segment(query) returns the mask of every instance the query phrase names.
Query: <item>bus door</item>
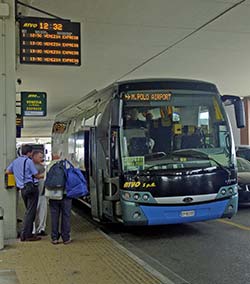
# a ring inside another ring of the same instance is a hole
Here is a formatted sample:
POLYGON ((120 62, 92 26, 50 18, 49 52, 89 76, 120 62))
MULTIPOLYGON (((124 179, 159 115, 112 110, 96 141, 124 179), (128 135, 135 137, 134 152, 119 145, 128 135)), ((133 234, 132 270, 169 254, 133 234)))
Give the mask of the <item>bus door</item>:
POLYGON ((121 100, 117 99, 113 99, 111 102, 111 109, 110 113, 111 117, 111 125, 109 125, 108 134, 109 132, 108 139, 108 177, 105 177, 105 193, 103 205, 103 210, 105 214, 108 218, 112 220, 120 218, 121 214, 120 191, 119 193, 120 183, 120 170, 121 172, 119 160, 120 154, 119 131, 121 123, 121 100))
POLYGON ((86 173, 85 172, 85 177, 87 180, 88 186, 90 182, 89 179, 90 176, 89 171, 90 171, 89 168, 89 162, 90 158, 89 160, 90 150, 89 142, 90 132, 88 131, 84 131, 84 162, 86 173))
POLYGON ((92 127, 90 128, 89 137, 89 186, 91 202, 91 209, 92 217, 97 220, 100 221, 101 217, 100 202, 103 199, 100 197, 101 191, 98 185, 101 183, 99 183, 98 166, 98 162, 97 164, 98 157, 97 153, 96 132, 96 127, 92 127))

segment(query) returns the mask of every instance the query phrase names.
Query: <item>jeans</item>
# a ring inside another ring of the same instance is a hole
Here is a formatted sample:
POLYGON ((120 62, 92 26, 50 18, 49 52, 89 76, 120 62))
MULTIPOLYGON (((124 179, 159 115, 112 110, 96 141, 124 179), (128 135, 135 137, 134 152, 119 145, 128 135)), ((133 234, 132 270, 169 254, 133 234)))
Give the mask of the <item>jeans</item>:
POLYGON ((23 227, 21 233, 21 239, 24 240, 28 238, 32 237, 33 224, 34 220, 35 220, 37 207, 39 194, 38 187, 34 185, 35 189, 31 194, 29 190, 28 192, 25 186, 21 191, 22 198, 23 198, 26 209, 25 216, 24 214, 23 227))
POLYGON ((63 242, 70 240, 70 219, 71 213, 72 199, 65 197, 64 196, 62 200, 54 200, 50 199, 49 202, 50 209, 51 215, 51 222, 52 226, 51 233, 51 239, 54 240, 58 240, 61 234, 61 236, 63 240, 63 242), (60 216, 61 218, 61 233, 59 233, 59 228, 60 216))

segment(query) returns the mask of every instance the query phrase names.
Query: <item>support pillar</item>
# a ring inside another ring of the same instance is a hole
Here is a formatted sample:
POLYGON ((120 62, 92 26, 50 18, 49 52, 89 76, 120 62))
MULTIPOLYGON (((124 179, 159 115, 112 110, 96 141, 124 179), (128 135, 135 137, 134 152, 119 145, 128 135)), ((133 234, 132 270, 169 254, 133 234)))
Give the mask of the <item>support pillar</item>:
POLYGON ((0 139, 0 205, 4 210, 5 214, 4 219, 4 235, 5 239, 16 238, 16 190, 6 190, 4 180, 4 172, 8 164, 15 158, 16 146, 16 124, 15 120, 16 114, 16 92, 15 83, 16 77, 15 66, 16 62, 15 41, 15 29, 14 0, 0 0, 0 132, 1 130, 0 139))

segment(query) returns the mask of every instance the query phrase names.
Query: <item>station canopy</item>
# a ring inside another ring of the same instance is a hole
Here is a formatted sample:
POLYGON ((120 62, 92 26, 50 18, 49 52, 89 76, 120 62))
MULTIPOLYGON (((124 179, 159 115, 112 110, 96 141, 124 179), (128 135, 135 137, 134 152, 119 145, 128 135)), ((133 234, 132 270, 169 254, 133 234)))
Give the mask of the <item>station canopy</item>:
MULTIPOLYGON (((22 136, 50 136, 54 116, 64 108, 77 101, 85 94, 95 89, 101 89, 119 78, 126 79, 157 77, 199 79, 213 82, 218 85, 221 93, 248 96, 250 89, 249 83, 250 71, 249 49, 250 45, 250 25, 249 21, 250 7, 250 2, 246 1, 223 15, 213 22, 137 70, 125 76, 124 75, 136 66, 168 47, 172 45, 240 1, 236 0, 142 0, 110 0, 106 1, 94 0, 51 1, 47 0, 22 1, 71 21, 81 23, 81 66, 52 66, 17 64, 17 78, 22 78, 22 84, 17 86, 17 92, 26 91, 32 91, 47 92, 48 108, 47 116, 43 118, 25 118, 22 136)), ((47 17, 25 7, 18 7, 25 16, 47 17)))

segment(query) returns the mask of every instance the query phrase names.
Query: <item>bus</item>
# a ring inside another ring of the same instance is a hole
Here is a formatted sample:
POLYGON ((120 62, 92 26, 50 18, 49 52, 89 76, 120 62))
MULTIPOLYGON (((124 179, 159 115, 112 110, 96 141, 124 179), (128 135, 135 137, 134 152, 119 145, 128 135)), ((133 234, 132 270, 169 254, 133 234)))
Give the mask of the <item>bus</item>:
POLYGON ((56 116, 52 133, 52 151, 61 153, 62 157, 68 159, 84 173, 89 187, 89 196, 80 200, 91 208, 92 217, 96 220, 101 221, 120 222, 126 225, 154 225, 184 223, 222 218, 231 218, 237 211, 238 204, 237 181, 237 172, 234 143, 230 124, 226 114, 224 105, 234 105, 237 124, 239 128, 244 127, 245 119, 242 101, 238 96, 221 96, 216 86, 212 83, 194 80, 174 79, 144 79, 119 82, 115 83, 100 91, 95 90, 84 97, 78 102, 66 108, 56 116))

